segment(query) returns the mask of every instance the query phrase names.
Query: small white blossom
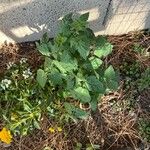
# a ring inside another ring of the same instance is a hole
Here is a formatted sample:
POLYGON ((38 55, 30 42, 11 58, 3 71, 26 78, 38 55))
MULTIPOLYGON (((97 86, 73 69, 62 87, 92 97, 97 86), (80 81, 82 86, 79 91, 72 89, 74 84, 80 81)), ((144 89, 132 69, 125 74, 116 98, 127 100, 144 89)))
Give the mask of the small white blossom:
POLYGON ((29 78, 32 74, 32 71, 31 73, 30 68, 26 69, 28 70, 23 71, 23 75, 24 79, 25 79, 29 78))
POLYGON ((14 64, 14 62, 9 62, 7 65, 7 69, 9 70, 14 64))
POLYGON ((26 58, 21 58, 20 63, 21 64, 26 63, 28 59, 26 58))
POLYGON ((6 89, 7 89, 12 82, 11 80, 5 79, 3 81, 2 79, 0 86, 3 87, 1 88, 5 90, 6 89))

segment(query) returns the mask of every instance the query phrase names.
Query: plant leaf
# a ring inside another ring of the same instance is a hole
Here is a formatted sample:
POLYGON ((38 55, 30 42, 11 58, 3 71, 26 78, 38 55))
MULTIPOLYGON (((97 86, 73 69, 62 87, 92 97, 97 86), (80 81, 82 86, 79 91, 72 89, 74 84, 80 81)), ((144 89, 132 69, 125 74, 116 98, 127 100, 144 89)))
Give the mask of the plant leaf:
POLYGON ((89 12, 83 14, 78 18, 81 20, 86 22, 88 20, 89 16, 89 12))
POLYGON ((107 91, 112 91, 113 90, 114 91, 118 89, 118 85, 119 86, 117 81, 112 80, 108 80, 106 81, 107 85, 107 91))
POLYGON ((87 119, 88 115, 89 117, 89 112, 87 112, 81 109, 76 107, 73 113, 77 118, 82 119, 87 119))
POLYGON ((50 53, 49 48, 47 44, 48 43, 39 43, 41 44, 37 43, 36 42, 36 46, 38 50, 42 55, 46 56, 50 56, 50 53))
POLYGON ((43 70, 41 69, 40 68, 37 72, 37 78, 36 78, 39 84, 42 88, 44 88, 47 81, 47 76, 43 70))
POLYGON ((94 70, 98 69, 102 64, 104 62, 100 59, 95 57, 91 57, 90 60, 92 66, 94 70))
POLYGON ((93 92, 100 93, 104 93, 105 91, 104 85, 95 77, 97 76, 91 76, 87 77, 87 79, 88 89, 93 92))
POLYGON ((80 87, 77 88, 71 91, 73 98, 77 99, 84 103, 92 101, 91 100, 91 98, 88 90, 84 88, 80 87))
POLYGON ((71 115, 72 115, 72 113, 75 108, 75 106, 70 104, 70 103, 65 102, 64 105, 65 108, 67 112, 71 115))
POLYGON ((70 36, 71 34, 71 30, 70 32, 71 25, 73 21, 72 18, 73 14, 72 13, 68 13, 70 14, 65 15, 62 20, 61 22, 60 29, 59 28, 60 33, 64 35, 65 36, 70 36))
POLYGON ((95 48, 94 55, 95 55, 100 58, 103 57, 105 57, 111 53, 113 48, 113 44, 112 46, 111 43, 108 42, 105 37, 101 36, 98 36, 96 40, 96 50, 95 48))
POLYGON ((85 111, 82 110, 82 109, 75 107, 73 104, 67 103, 64 104, 66 110, 69 114, 74 116, 80 119, 86 119, 89 115, 89 113, 85 111))
POLYGON ((34 118, 33 123, 35 128, 37 129, 41 129, 41 128, 38 121, 35 119, 34 118))
POLYGON ((50 82, 54 85, 52 86, 62 85, 63 83, 63 75, 61 73, 54 71, 56 72, 52 72, 48 75, 50 82))
POLYGON ((113 67, 112 66, 111 64, 105 71, 104 73, 104 77, 107 79, 116 80, 116 74, 113 67))
POLYGON ((114 70, 114 69, 111 65, 105 70, 104 74, 104 78, 106 79, 107 88, 110 90, 117 90, 118 86, 118 81, 117 76, 114 70))
POLYGON ((44 33, 42 39, 39 41, 42 43, 48 43, 49 42, 49 38, 47 33, 44 33))

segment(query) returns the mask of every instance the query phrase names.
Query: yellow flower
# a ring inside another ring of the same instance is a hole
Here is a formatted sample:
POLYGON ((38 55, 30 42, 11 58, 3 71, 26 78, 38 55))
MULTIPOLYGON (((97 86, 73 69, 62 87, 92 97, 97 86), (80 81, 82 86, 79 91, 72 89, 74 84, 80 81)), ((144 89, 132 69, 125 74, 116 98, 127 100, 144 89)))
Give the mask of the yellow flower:
POLYGON ((62 128, 61 127, 57 127, 58 132, 62 132, 62 128))
POLYGON ((0 140, 5 143, 8 144, 10 144, 12 141, 12 136, 10 132, 10 131, 5 128, 3 128, 0 132, 0 140))
POLYGON ((55 133, 55 129, 51 127, 50 126, 49 130, 51 133, 55 133))

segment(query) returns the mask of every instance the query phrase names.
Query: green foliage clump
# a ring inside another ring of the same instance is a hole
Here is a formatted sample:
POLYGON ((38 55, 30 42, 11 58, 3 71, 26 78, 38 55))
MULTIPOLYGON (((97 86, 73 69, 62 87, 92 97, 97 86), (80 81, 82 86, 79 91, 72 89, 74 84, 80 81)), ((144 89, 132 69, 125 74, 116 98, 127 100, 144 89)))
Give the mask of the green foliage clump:
POLYGON ((27 134, 28 130, 31 130, 36 127, 36 128, 40 128, 38 123, 41 117, 41 111, 40 104, 41 100, 39 95, 40 95, 40 91, 38 90, 38 86, 35 81, 34 78, 34 74, 29 67, 28 63, 26 62, 27 60, 26 58, 22 58, 18 64, 13 63, 11 62, 7 64, 7 69, 8 69, 5 74, 0 83, 0 115, 1 113, 0 118, 7 127, 8 128, 15 134, 23 134, 23 135, 27 134), (36 93, 39 93, 37 97, 36 93))
POLYGON ((130 64, 126 62, 124 62, 124 63, 121 67, 121 71, 125 78, 125 87, 126 89, 135 88, 140 92, 144 90, 149 89, 150 85, 150 69, 149 67, 145 68, 144 72, 140 67, 140 63, 137 61, 130 64))
POLYGON ((74 19, 72 14, 66 15, 62 21, 60 30, 57 36, 51 41, 50 41, 46 33, 37 45, 38 50, 45 56, 45 61, 42 66, 43 68, 37 70, 37 74, 32 71, 27 61, 27 59, 23 58, 17 64, 11 62, 7 64, 7 70, 4 76, 0 80, 0 118, 3 124, 14 134, 26 135, 35 128, 40 129, 40 122, 43 116, 48 116, 52 119, 57 121, 58 124, 62 124, 70 119, 76 120, 77 118, 84 119, 89 113, 79 108, 79 103, 85 104, 88 103, 93 111, 96 109, 99 98, 107 92, 117 89, 118 85, 116 73, 111 65, 106 66, 103 59, 112 52, 113 46, 107 41, 105 37, 100 36, 96 37, 91 29, 87 27, 88 13, 74 19))
POLYGON ((149 89, 150 87, 150 66, 149 68, 145 68, 147 69, 141 74, 141 79, 140 77, 137 81, 138 90, 141 91, 146 90, 144 89, 149 89))
POLYGON ((150 57, 150 51, 149 53, 148 49, 144 48, 141 44, 137 43, 136 42, 133 46, 133 50, 138 54, 143 57, 150 57))
POLYGON ((26 58, 22 58, 19 63, 15 63, 9 62, 7 65, 7 70, 2 78, 1 77, 0 84, 0 119, 5 127, 9 129, 13 134, 22 135, 26 135, 30 132, 36 128, 36 129, 40 129, 41 127, 40 123, 43 116, 43 115, 49 117, 54 120, 57 119, 57 122, 59 122, 58 118, 62 115, 63 111, 62 107, 59 101, 55 102, 55 104, 52 100, 52 93, 50 93, 49 87, 45 88, 46 89, 41 89, 37 83, 36 78, 36 73, 32 71, 29 64, 28 63, 26 58))
POLYGON ((149 120, 141 119, 139 121, 139 131, 144 140, 148 141, 149 143, 150 141, 150 121, 149 120))
POLYGON ((48 37, 46 33, 40 42, 41 43, 37 43, 37 47, 40 53, 45 56, 45 62, 43 68, 37 71, 37 80, 41 88, 45 89, 47 86, 50 87, 55 99, 62 99, 64 105, 66 109, 71 116, 73 115, 79 118, 84 118, 86 113, 66 99, 71 98, 82 103, 89 103, 92 110, 96 110, 97 104, 100 97, 106 93, 110 91, 116 90, 118 86, 117 77, 113 67, 111 65, 107 67, 105 65, 103 59, 109 55, 112 51, 113 46, 107 41, 105 37, 101 36, 96 37, 91 29, 87 25, 87 21, 89 16, 89 12, 78 17, 74 17, 72 13, 67 15, 62 19, 59 32, 55 38, 51 42, 48 37))

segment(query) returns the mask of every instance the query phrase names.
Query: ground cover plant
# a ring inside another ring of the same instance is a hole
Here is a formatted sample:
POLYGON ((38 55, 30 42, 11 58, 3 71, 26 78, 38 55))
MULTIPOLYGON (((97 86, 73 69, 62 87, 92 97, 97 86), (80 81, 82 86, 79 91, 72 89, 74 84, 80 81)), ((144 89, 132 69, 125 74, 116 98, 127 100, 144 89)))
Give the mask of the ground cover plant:
POLYGON ((97 104, 101 96, 110 91, 116 90, 118 87, 117 76, 114 69, 111 65, 106 66, 102 60, 103 59, 112 52, 113 46, 107 41, 105 37, 100 36, 96 37, 91 29, 87 27, 87 21, 90 13, 86 13, 77 18, 73 19, 73 14, 66 15, 63 19, 60 27, 60 31, 51 43, 46 34, 43 38, 37 45, 38 49, 45 57, 44 70, 40 68, 37 72, 37 80, 41 87, 44 88, 47 82, 49 87, 51 87, 51 91, 48 92, 53 94, 52 95, 56 94, 52 100, 53 101, 59 98, 66 99, 65 104, 66 109, 70 115, 79 118, 84 118, 86 115, 86 113, 78 108, 67 102, 67 98, 72 98, 77 100, 84 104, 88 103, 93 111, 96 110, 97 104))
POLYGON ((100 149, 117 149, 121 150, 126 148, 135 149, 149 149, 150 136, 149 132, 150 124, 150 108, 150 89, 149 50, 150 37, 148 32, 135 33, 121 36, 115 36, 105 37, 101 36, 95 37, 92 31, 88 28, 87 23, 88 13, 78 17, 68 14, 62 21, 61 28, 58 34, 53 40, 50 41, 46 33, 40 42, 35 43, 6 44, 1 48, 0 55, 1 59, 0 64, 1 77, 0 78, 1 83, 0 104, 0 141, 0 149, 18 150, 22 149, 52 150, 56 149, 61 150, 85 149, 89 150, 100 149), (118 86, 118 77, 120 80, 118 86), (119 77, 117 74, 119 70, 119 77))
MULTIPOLYGON (((79 118, 83 119, 90 114, 76 106, 79 101, 84 104, 87 103, 91 107, 92 111, 96 111, 98 100, 99 102, 101 96, 110 91, 116 90, 118 86, 117 79, 114 69, 111 65, 107 66, 103 63, 102 59, 112 52, 112 45, 104 37, 100 36, 96 37, 91 29, 87 27, 87 21, 89 16, 89 12, 73 19, 73 14, 66 15, 62 20, 60 31, 53 41, 50 41, 46 33, 37 45, 39 52, 45 55, 44 70, 40 69, 37 70, 37 76, 35 81, 35 73, 32 73, 25 58, 22 58, 18 64, 14 64, 13 62, 10 62, 6 65, 8 70, 2 80, 0 85, 1 95, 1 119, 7 127, 8 131, 4 131, 9 135, 10 130, 15 135, 26 135, 34 128, 40 129, 40 125, 39 123, 43 114, 54 116, 58 115, 53 103, 60 103, 62 107, 56 106, 58 111, 63 111, 64 106, 67 113, 62 114, 65 120, 70 121, 67 119, 71 118, 75 120, 79 118)), ((12 137, 8 135, 8 142, 3 135, 3 129, 1 139, 3 142, 10 143, 12 137)), ((52 127, 49 131, 53 132, 52 127)))

